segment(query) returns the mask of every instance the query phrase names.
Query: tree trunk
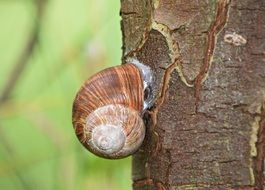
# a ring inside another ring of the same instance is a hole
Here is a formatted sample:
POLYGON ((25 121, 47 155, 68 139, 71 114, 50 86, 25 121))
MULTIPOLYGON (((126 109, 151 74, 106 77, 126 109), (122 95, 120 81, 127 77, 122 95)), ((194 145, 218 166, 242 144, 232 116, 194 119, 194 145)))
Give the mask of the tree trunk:
POLYGON ((265 0, 259 0, 199 0, 121 0, 121 7, 124 61, 128 57, 135 57, 141 62, 149 66, 154 70, 156 79, 156 86, 153 90, 157 97, 155 105, 146 116, 147 126, 146 138, 143 146, 133 157, 133 190, 154 189, 162 190, 207 189, 261 189, 265 188, 264 175, 265 131, 265 0))

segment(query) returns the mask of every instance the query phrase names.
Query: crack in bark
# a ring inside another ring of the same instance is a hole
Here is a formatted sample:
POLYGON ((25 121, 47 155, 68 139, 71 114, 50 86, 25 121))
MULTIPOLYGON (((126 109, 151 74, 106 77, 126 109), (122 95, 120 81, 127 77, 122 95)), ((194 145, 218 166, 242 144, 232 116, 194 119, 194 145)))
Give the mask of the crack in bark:
MULTIPOLYGON (((124 32, 124 26, 121 20, 121 28, 122 34, 123 48, 122 46, 123 51, 122 62, 125 63, 126 63, 128 58, 135 57, 138 52, 141 51, 141 50, 148 38, 151 30, 152 30, 152 23, 153 17, 154 7, 153 5, 151 10, 150 8, 151 13, 150 17, 151 17, 148 23, 148 25, 145 29, 145 31, 142 35, 140 42, 137 45, 137 46, 127 52, 125 46, 126 46, 125 41, 125 36, 126 36, 124 32)), ((121 10, 120 15, 122 17, 122 21, 124 19, 123 16, 133 16, 138 14, 138 13, 134 11, 130 12, 126 12, 122 11, 121 10)), ((149 2, 152 6, 152 0, 147 0, 147 2, 149 2)))
POLYGON ((265 179, 264 174, 264 168, 265 150, 265 108, 263 108, 261 114, 261 119, 259 123, 259 128, 257 136, 257 140, 256 144, 257 150, 257 156, 253 159, 255 183, 255 190, 262 190, 263 188, 263 183, 265 179))
POLYGON ((216 18, 210 27, 208 31, 207 42, 207 46, 204 59, 204 63, 202 66, 200 71, 195 80, 194 87, 195 85, 195 94, 196 100, 195 104, 197 109, 199 101, 200 101, 200 93, 202 86, 203 82, 206 80, 209 70, 211 66, 212 59, 216 43, 216 37, 218 33, 222 30, 226 23, 227 22, 228 12, 230 0, 219 0, 217 6, 217 11, 216 18))
POLYGON ((157 190, 167 190, 162 182, 158 181, 154 179, 148 178, 144 179, 142 179, 134 181, 133 182, 133 186, 134 188, 146 186, 153 186, 157 188, 157 190))
POLYGON ((163 77, 163 81, 162 86, 160 90, 160 95, 156 102, 154 107, 153 109, 149 111, 150 117, 151 115, 152 125, 155 126, 157 125, 157 115, 159 111, 160 107, 161 107, 165 100, 166 94, 168 89, 171 76, 172 72, 174 71, 176 66, 176 62, 174 63, 173 63, 169 66, 166 68, 165 73, 163 77))
MULTIPOLYGON (((133 57, 136 57, 136 55, 140 50, 141 52, 141 50, 148 38, 151 30, 153 29, 151 27, 147 29, 143 35, 143 36, 138 46, 136 47, 138 48, 133 49, 128 52, 124 52, 123 54, 124 54, 122 57, 122 62, 125 63, 127 62, 127 60, 133 57)), ((123 32, 123 29, 122 30, 123 32)))
MULTIPOLYGON (((172 72, 174 71, 176 64, 177 63, 174 63, 172 64, 166 68, 163 78, 163 81, 162 86, 160 90, 160 94, 155 103, 155 104, 151 110, 147 111, 149 117, 151 121, 150 126, 151 131, 153 136, 156 138, 155 141, 156 145, 155 146, 154 151, 151 152, 151 156, 156 156, 156 155, 161 149, 162 148, 159 135, 156 131, 157 119, 159 110, 163 104, 165 100, 168 88, 169 88, 169 84, 172 72)), ((150 161, 147 161, 147 165, 148 163, 150 161)))
POLYGON ((172 163, 171 152, 170 150, 166 150, 166 152, 169 162, 166 173, 167 178, 166 179, 166 183, 165 183, 168 188, 169 186, 169 180, 170 170, 172 167, 173 161, 172 163))
POLYGON ((119 13, 121 14, 119 15, 124 16, 128 16, 129 14, 129 16, 133 15, 137 15, 138 13, 134 11, 130 12, 123 12, 125 11, 119 13))
POLYGON ((151 116, 152 123, 152 127, 156 126, 157 122, 157 115, 159 111, 159 109, 162 105, 164 102, 170 79, 172 72, 176 69, 179 75, 182 80, 187 86, 192 87, 192 86, 186 79, 182 73, 181 64, 181 60, 180 49, 178 43, 174 40, 172 36, 172 32, 168 26, 162 23, 159 23, 155 21, 153 21, 152 25, 152 29, 156 30, 162 34, 165 38, 170 52, 170 56, 172 64, 168 66, 165 70, 165 73, 163 77, 163 81, 162 86, 160 90, 160 95, 156 102, 156 104, 153 109, 149 111, 149 115, 151 116))
POLYGON ((241 189, 241 190, 245 189, 249 190, 250 188, 254 188, 254 186, 252 185, 239 185, 232 187, 236 189, 241 189))
MULTIPOLYGON (((218 189, 224 189, 222 188, 224 184, 222 183, 213 184, 199 183, 194 183, 192 184, 182 184, 179 186, 175 186, 175 187, 183 189, 183 188, 190 189, 206 188, 207 189, 211 188, 218 189)), ((249 190, 250 188, 254 188, 254 186, 252 185, 242 185, 232 186, 232 184, 225 184, 225 185, 227 189, 236 190, 241 190, 245 189, 249 190)))
POLYGON ((155 104, 155 105, 148 113, 150 117, 152 122, 150 126, 151 130, 156 137, 157 135, 156 146, 153 153, 152 151, 150 154, 151 156, 148 156, 148 158, 146 162, 146 167, 145 172, 146 170, 146 176, 148 176, 149 177, 144 180, 139 180, 135 181, 133 186, 137 185, 142 186, 155 184, 155 185, 158 189, 159 190, 167 190, 162 182, 158 182, 154 183, 154 179, 151 179, 150 176, 151 176, 149 164, 149 159, 152 156, 156 156, 156 155, 159 151, 161 149, 160 138, 158 134, 155 129, 155 127, 157 124, 157 118, 159 110, 163 104, 165 100, 166 94, 169 87, 169 84, 172 72, 175 70, 176 64, 177 63, 173 63, 165 69, 165 73, 164 73, 162 86, 160 90, 160 95, 155 104), (147 183, 149 184, 144 184, 147 183))

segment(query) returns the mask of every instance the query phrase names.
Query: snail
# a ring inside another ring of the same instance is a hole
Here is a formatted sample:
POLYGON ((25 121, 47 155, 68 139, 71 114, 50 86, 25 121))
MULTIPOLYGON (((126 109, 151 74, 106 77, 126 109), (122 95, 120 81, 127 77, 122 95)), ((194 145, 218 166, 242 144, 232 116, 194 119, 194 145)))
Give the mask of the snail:
POLYGON ((98 156, 111 159, 117 159, 126 157, 137 151, 141 145, 145 136, 145 125, 142 117, 147 108, 152 106, 154 99, 152 91, 153 79, 152 70, 135 59, 130 59, 130 62, 122 65, 105 69, 96 74, 86 81, 77 94, 73 104, 73 114, 72 116, 74 129, 79 140, 84 146, 88 150, 98 156))

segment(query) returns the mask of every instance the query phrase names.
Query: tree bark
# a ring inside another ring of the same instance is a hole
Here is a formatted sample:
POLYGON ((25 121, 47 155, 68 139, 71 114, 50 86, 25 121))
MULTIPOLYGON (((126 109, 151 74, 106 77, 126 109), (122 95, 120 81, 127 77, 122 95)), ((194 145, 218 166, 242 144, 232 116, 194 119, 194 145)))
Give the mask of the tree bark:
POLYGON ((123 59, 130 57, 135 57, 141 62, 151 67, 155 73, 156 85, 153 90, 157 97, 155 104, 146 115, 147 132, 144 144, 141 148, 133 157, 133 190, 155 189, 164 190, 205 189, 265 189, 264 170, 265 140, 265 0, 220 0, 202 1, 188 0, 184 1, 176 0, 121 0, 121 8, 123 39, 123 59))

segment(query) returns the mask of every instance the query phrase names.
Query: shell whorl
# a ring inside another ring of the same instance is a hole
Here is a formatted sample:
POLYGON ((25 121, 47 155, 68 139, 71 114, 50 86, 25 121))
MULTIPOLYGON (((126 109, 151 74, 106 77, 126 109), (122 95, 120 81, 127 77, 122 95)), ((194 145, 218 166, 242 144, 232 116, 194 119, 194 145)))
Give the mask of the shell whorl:
POLYGON ((107 124, 103 124, 99 126, 97 126, 95 127, 92 132, 91 142, 88 141, 87 143, 92 143, 98 151, 104 154, 112 154, 117 152, 120 150, 121 150, 125 143, 126 139, 126 137, 123 129, 114 125, 107 124))
POLYGON ((109 68, 98 73, 85 82, 78 93, 74 102, 73 109, 73 123, 77 137, 82 144, 90 151, 99 156, 106 158, 122 158, 128 156, 137 150, 143 141, 145 133, 145 127, 141 115, 144 108, 144 84, 141 72, 134 64, 126 64, 125 65, 109 68))
POLYGON ((97 109, 88 116, 85 129, 85 134, 88 140, 86 143, 90 148, 91 151, 100 156, 109 158, 113 157, 115 158, 124 157, 135 152, 142 142, 144 138, 145 131, 145 127, 142 119, 139 115, 138 111, 132 109, 118 104, 116 105, 109 105, 101 107, 97 109))

